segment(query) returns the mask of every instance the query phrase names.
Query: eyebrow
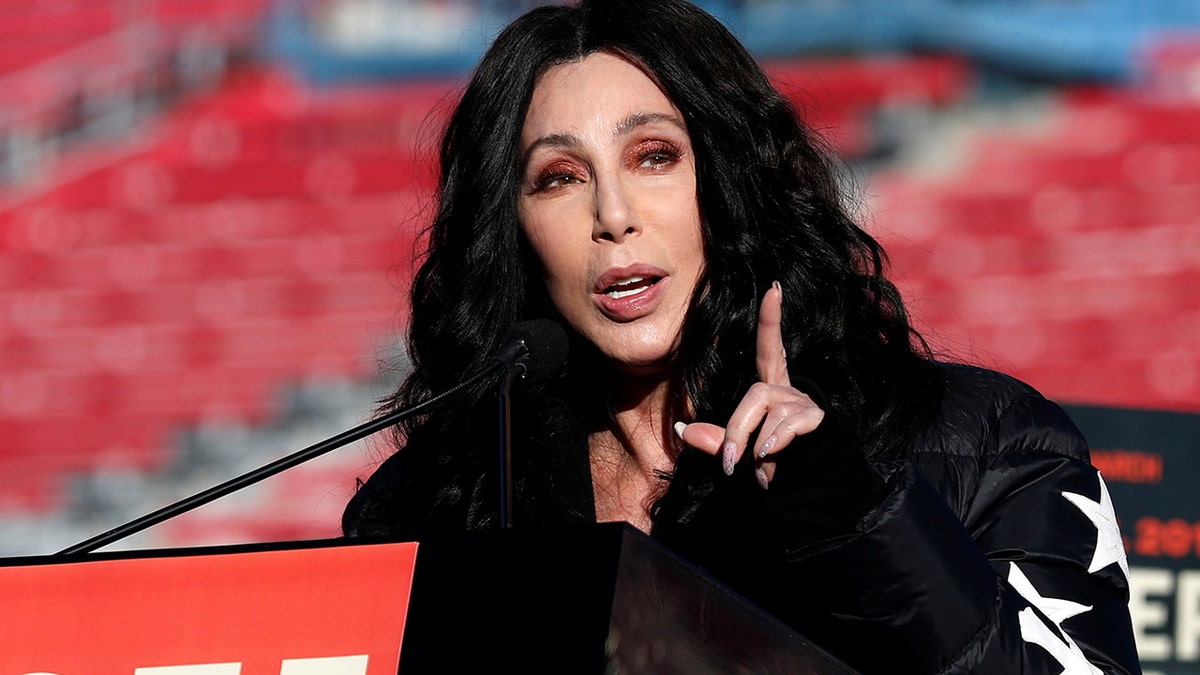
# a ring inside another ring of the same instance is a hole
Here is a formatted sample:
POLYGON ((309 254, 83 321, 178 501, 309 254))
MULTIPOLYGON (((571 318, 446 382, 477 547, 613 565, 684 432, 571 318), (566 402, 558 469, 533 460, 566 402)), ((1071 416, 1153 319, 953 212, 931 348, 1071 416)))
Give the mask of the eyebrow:
POLYGON ((614 135, 617 136, 625 134, 639 127, 658 122, 667 122, 686 132, 686 128, 682 121, 677 116, 664 113, 633 113, 616 125, 614 129, 614 135))
MULTIPOLYGON (((621 136, 627 134, 636 129, 657 122, 666 122, 675 126, 686 133, 686 127, 681 119, 674 115, 663 113, 640 112, 631 114, 614 126, 613 136, 621 136)), ((523 163, 528 161, 529 156, 538 148, 543 146, 565 148, 573 148, 579 146, 579 139, 572 134, 556 133, 537 138, 525 151, 522 158, 523 163)))
POLYGON ((551 147, 568 148, 572 148, 579 145, 579 141, 576 136, 569 134, 551 134, 537 139, 524 151, 521 162, 526 163, 533 152, 540 147, 546 146, 551 147))

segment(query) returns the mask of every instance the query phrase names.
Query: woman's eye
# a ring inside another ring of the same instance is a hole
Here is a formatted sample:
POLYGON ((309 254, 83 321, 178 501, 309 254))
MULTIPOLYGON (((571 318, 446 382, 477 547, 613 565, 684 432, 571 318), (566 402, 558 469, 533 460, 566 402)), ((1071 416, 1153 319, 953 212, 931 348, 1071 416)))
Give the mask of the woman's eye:
POLYGON ((657 169, 671 164, 680 160, 680 154, 675 148, 668 144, 664 143, 650 143, 647 147, 643 147, 638 155, 638 163, 641 167, 657 169))
POLYGON ((577 169, 571 166, 556 162, 542 169, 533 175, 528 188, 531 193, 551 189, 559 188, 583 182, 583 178, 577 169))
POLYGON ((539 182, 544 187, 557 187, 577 183, 580 181, 575 176, 563 174, 565 175, 551 176, 539 182))

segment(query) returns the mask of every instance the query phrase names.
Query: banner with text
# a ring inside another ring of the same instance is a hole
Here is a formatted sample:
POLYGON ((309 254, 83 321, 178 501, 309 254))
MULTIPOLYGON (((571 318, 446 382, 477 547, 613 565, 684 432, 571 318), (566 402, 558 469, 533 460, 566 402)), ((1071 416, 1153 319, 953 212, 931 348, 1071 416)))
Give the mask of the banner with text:
POLYGON ((1141 660, 1146 671, 1174 675, 1200 672, 1200 482, 1200 415, 1173 412, 1078 406, 1065 406, 1091 444, 1093 462, 1100 470, 1110 490, 1128 553, 1131 577, 1130 609, 1141 660))
POLYGON ((16 675, 319 675, 392 675, 396 673, 417 548, 415 542, 280 550, 95 560, 0 567, 0 595, 5 601, 0 621, 0 673, 16 675))

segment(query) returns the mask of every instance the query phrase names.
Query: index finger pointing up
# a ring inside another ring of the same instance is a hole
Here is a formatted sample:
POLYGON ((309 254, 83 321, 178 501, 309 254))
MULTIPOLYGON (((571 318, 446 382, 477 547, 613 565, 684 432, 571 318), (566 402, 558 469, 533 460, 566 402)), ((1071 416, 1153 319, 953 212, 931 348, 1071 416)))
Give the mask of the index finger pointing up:
POLYGON ((790 379, 788 374, 786 354, 782 334, 782 288, 776 280, 764 296, 760 308, 757 335, 756 365, 760 381, 774 385, 790 386, 790 379))

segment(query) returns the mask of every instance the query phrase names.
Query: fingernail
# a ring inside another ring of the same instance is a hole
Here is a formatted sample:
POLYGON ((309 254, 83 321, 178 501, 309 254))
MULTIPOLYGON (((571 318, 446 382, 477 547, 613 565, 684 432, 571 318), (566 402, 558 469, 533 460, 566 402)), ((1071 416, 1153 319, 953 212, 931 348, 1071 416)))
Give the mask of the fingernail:
POLYGON ((686 423, 679 421, 681 422, 676 422, 673 426, 675 433, 682 439, 684 431, 688 426, 686 423))
POLYGON ((737 448, 733 441, 726 441, 722 447, 722 456, 723 470, 726 476, 730 476, 733 474, 736 462, 736 458, 737 448))
POLYGON ((774 435, 770 435, 760 447, 757 454, 758 458, 761 459, 766 457, 769 451, 777 441, 777 437, 774 435))
POLYGON ((782 288, 780 282, 776 280, 772 282, 772 287, 781 293, 782 293, 782 288))
POLYGON ((755 475, 759 485, 763 490, 767 490, 769 487, 769 481, 767 476, 765 470, 761 468, 757 468, 755 471, 755 475))

